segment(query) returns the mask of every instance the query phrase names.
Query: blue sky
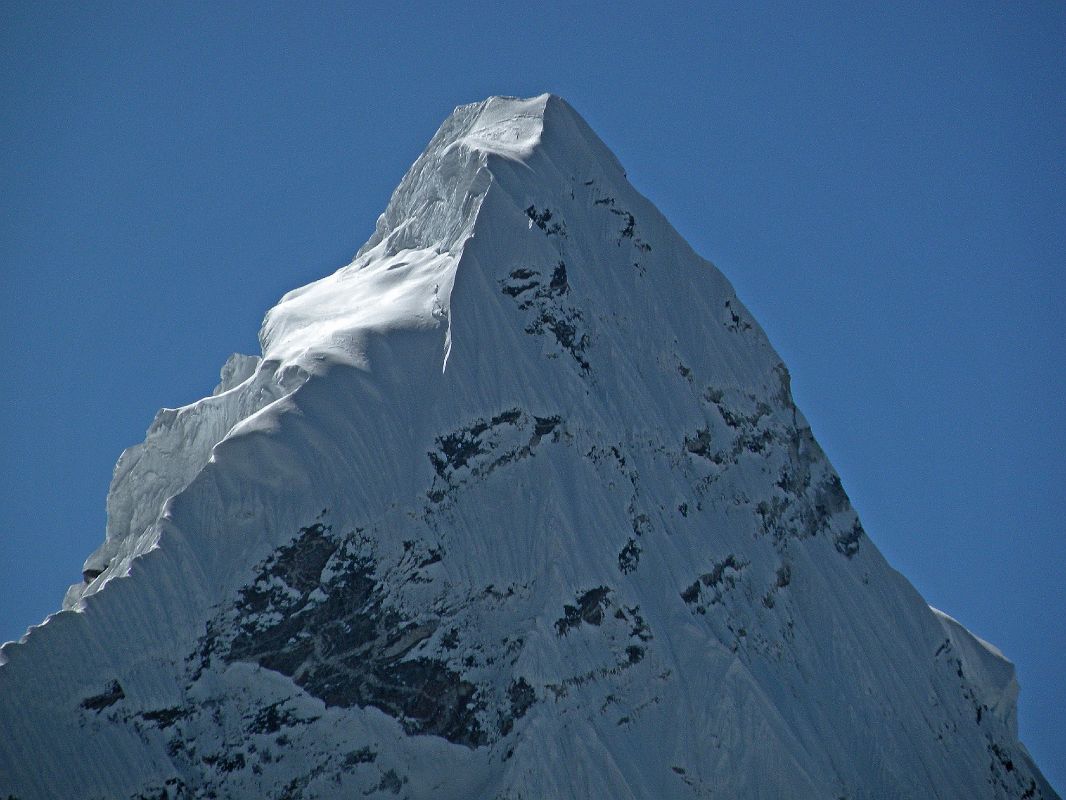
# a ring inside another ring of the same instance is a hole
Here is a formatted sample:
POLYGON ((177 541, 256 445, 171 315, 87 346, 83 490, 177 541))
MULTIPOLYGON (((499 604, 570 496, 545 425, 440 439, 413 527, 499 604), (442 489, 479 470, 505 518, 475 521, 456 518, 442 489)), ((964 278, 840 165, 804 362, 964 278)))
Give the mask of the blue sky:
POLYGON ((104 533, 104 500, 114 461, 123 448, 140 441, 157 408, 188 403, 209 392, 229 352, 256 352, 258 323, 282 293, 343 265, 368 235, 400 177, 453 106, 492 94, 558 93, 568 99, 619 156, 631 179, 696 247, 727 274, 791 368, 795 394, 879 548, 929 601, 1003 649, 1019 667, 1022 738, 1059 791, 1066 789, 1062 657, 1066 650, 1066 539, 1063 535, 1066 369, 1066 7, 1061 4, 900 4, 858 11, 853 4, 722 5, 501 3, 392 7, 357 4, 5 4, 0 5, 0 515, 0 640, 14 638, 53 610, 104 533))

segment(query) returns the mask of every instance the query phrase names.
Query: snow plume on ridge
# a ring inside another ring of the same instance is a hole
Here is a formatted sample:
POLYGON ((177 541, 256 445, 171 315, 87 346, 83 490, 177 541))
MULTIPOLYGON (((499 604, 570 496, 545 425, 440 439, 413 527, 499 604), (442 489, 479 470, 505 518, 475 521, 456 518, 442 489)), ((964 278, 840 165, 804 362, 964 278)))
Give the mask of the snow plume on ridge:
POLYGON ((723 275, 695 252, 627 179, 616 158, 564 100, 546 94, 532 99, 496 98, 455 109, 402 180, 371 237, 348 266, 282 297, 261 326, 262 357, 233 356, 211 398, 159 413, 144 442, 121 455, 109 496, 108 534, 60 613, 0 651, 0 796, 203 797, 580 797, 595 792, 614 797, 1055 797, 1016 736, 1014 668, 952 619, 934 612, 877 552, 791 395, 788 371, 723 275))

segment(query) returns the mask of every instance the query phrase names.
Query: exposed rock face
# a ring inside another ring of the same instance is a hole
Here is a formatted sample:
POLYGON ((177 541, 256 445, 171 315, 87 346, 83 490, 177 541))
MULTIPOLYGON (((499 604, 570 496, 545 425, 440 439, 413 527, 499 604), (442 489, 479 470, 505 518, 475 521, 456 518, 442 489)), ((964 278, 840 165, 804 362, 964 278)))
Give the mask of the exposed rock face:
POLYGON ((788 372, 731 288, 628 183, 618 162, 569 105, 548 95, 529 100, 497 98, 455 110, 405 177, 370 239, 349 266, 285 296, 262 324, 263 356, 231 358, 214 395, 186 408, 161 412, 144 443, 122 454, 112 487, 106 543, 85 563, 85 581, 68 592, 67 609, 1 652, 0 701, 0 797, 246 797, 916 797, 1054 798, 1016 736, 1014 671, 1002 655, 926 605, 868 540, 840 482, 791 398, 788 372))

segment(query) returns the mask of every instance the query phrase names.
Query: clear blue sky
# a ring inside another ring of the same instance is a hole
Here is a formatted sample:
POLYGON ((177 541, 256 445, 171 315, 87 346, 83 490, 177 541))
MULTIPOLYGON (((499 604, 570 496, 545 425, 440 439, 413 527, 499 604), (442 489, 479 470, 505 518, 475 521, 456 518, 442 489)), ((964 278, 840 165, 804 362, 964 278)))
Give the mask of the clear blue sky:
POLYGON ((625 3, 439 4, 397 12, 390 4, 4 3, 0 7, 0 520, 0 640, 14 638, 53 610, 104 532, 104 497, 119 451, 140 440, 157 408, 188 403, 209 392, 230 351, 254 352, 261 315, 286 291, 342 266, 368 236, 394 185, 453 106, 495 94, 557 93, 567 98, 613 148, 635 184, 731 279, 792 370, 796 395, 878 546, 930 601, 1003 649, 1019 666, 1022 737, 1059 791, 1066 790, 1063 660, 1066 650, 1066 537, 1063 530, 1066 370, 1066 6, 1060 3, 895 3, 860 11, 853 3, 751 7, 625 3))

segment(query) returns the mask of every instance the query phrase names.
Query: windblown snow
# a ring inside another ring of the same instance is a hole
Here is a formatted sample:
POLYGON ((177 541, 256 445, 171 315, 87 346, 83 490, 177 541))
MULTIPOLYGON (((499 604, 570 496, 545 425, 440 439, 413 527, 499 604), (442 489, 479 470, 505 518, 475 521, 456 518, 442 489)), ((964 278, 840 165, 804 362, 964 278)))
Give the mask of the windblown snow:
POLYGON ((1017 736, 1014 669, 999 652, 929 606, 874 548, 790 393, 788 371, 732 288, 629 183, 616 158, 564 100, 544 95, 526 100, 495 98, 455 109, 398 186, 370 241, 339 271, 285 295, 267 314, 260 333, 262 356, 232 356, 213 395, 183 408, 161 410, 142 443, 121 454, 109 492, 107 533, 59 612, 0 653, 0 797, 31 798, 615 797, 1054 798, 1017 736))

